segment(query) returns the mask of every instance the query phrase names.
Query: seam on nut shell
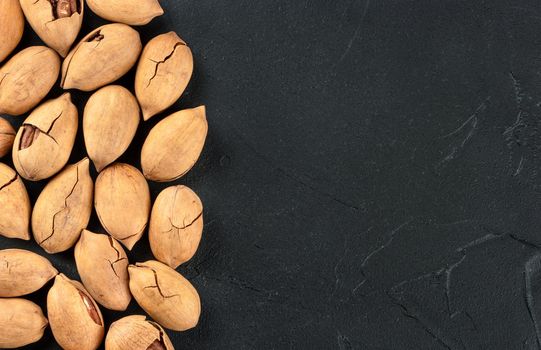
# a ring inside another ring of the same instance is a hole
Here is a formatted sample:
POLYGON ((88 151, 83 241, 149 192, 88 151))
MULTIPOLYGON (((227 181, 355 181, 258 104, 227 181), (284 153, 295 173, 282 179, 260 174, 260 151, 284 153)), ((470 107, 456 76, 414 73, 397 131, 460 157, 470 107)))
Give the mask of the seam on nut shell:
POLYGON ((117 238, 119 239, 117 240, 124 241, 128 239, 132 238, 140 234, 144 231, 148 224, 149 223, 144 223, 143 227, 138 231, 135 233, 130 235, 123 238, 117 238))
POLYGON ((65 74, 63 74, 63 76, 61 80, 61 85, 60 83, 61 88, 64 88, 65 82, 69 73, 70 65, 79 49, 82 47, 82 43, 81 43, 73 50, 75 50, 71 56, 68 62, 66 67, 65 74))

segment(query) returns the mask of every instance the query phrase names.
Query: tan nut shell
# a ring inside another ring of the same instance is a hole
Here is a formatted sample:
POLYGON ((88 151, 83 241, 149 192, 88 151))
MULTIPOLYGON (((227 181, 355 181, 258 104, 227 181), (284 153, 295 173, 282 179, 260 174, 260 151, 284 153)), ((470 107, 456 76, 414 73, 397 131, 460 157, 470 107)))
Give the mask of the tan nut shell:
POLYGON ((84 0, 75 0, 79 3, 80 13, 76 12, 69 17, 56 19, 53 15, 53 8, 51 2, 43 0, 38 1, 34 0, 19 0, 26 18, 33 29, 38 35, 47 45, 55 50, 63 57, 68 53, 69 49, 74 42, 81 28, 84 12, 84 0))
POLYGON ((139 171, 139 170, 130 165, 121 163, 114 163, 102 171, 96 180, 95 187, 95 207, 100 221, 105 230, 130 250, 141 237, 147 225, 150 211, 150 194, 148 185, 145 179, 139 171))
POLYGON ((156 350, 160 349, 165 350, 174 350, 174 347, 164 329, 158 324, 147 319, 142 315, 132 315, 120 319, 111 324, 105 340, 105 350, 156 350))
POLYGON ((59 273, 52 265, 48 259, 30 251, 19 249, 6 249, 0 251, 0 297, 17 297, 32 293, 40 289, 50 280, 59 273))
POLYGON ((71 101, 70 93, 66 93, 56 99, 48 101, 41 105, 32 112, 25 121, 19 130, 15 139, 12 154, 14 165, 18 172, 23 178, 33 181, 38 181, 52 176, 61 170, 67 162, 71 153, 74 143, 78 127, 78 114, 77 109, 71 101), (25 125, 37 128, 40 132, 38 136, 29 148, 21 149, 21 138, 25 125))
POLYGON ((183 176, 191 169, 198 159, 204 146, 208 128, 204 105, 196 108, 184 110, 175 113, 167 117, 161 121, 151 130, 144 143, 141 155, 141 162, 144 175, 147 179, 160 182, 172 181, 183 176))
POLYGON ((16 172, 7 165, 0 163, 0 235, 10 238, 17 238, 25 240, 30 240, 29 226, 31 211, 31 206, 29 197, 24 184, 16 172))
POLYGON ((163 14, 164 12, 157 0, 87 0, 87 3, 91 10, 99 16, 112 22, 118 22, 136 26, 140 25, 144 25, 148 23, 154 18, 163 14))
POLYGON ((153 116, 163 111, 175 103, 180 97, 189 83, 193 70, 193 58, 191 50, 183 40, 174 32, 160 35, 150 40, 143 50, 137 69, 135 79, 135 91, 142 108, 144 120, 148 120, 153 116))
POLYGON ((2 0, 0 3, 0 27, 0 62, 2 62, 16 47, 21 40, 24 29, 24 17, 20 7, 19 0, 2 0))
POLYGON ((15 55, 0 68, 0 113, 17 116, 26 113, 36 106, 48 93, 55 83, 59 75, 60 63, 59 57, 54 50, 43 46, 34 46, 25 49, 15 55))
POLYGON ((89 172, 89 159, 85 158, 76 164, 67 166, 46 185, 36 201, 32 215, 32 229, 35 240, 44 250, 50 254, 61 252, 71 248, 77 241, 82 231, 88 224, 92 210, 93 188, 93 182, 89 172))
POLYGON ((54 285, 50 290, 47 297, 47 306, 49 322, 55 339, 62 348, 66 350, 94 350, 98 348, 101 343, 104 336, 104 321, 99 307, 82 285, 78 281, 71 280, 62 274, 56 276, 54 285))
POLYGON ((131 300, 131 294, 129 290, 128 279, 128 272, 127 267, 129 262, 125 252, 121 245, 109 235, 100 234, 96 234, 84 229, 80 238, 75 247, 75 259, 78 272, 85 287, 98 303, 111 310, 124 311, 127 307, 131 300))
POLYGON ((135 64, 142 48, 139 33, 125 24, 116 23, 105 25, 96 29, 83 38, 76 47, 72 49, 63 62, 61 87, 65 89, 76 89, 84 91, 91 91, 108 84, 118 79, 128 72, 135 64))
POLYGON ((193 328, 197 325, 200 316, 201 310, 200 298, 196 290, 190 282, 177 272, 168 266, 156 261, 148 261, 144 263, 138 263, 134 265, 129 265, 128 269, 130 277, 130 289, 138 304, 155 320, 164 327, 172 330, 181 331, 193 328))
POLYGON ((139 106, 136 99, 128 90, 121 86, 116 85, 112 85, 103 88, 94 93, 89 99, 85 107, 83 121, 84 138, 87 151, 90 158, 95 165, 98 172, 113 162, 124 153, 134 138, 140 119, 140 115, 139 106))
POLYGON ((199 197, 190 188, 180 185, 166 188, 158 195, 152 210, 149 228, 149 239, 151 248, 156 259, 168 265, 173 268, 175 268, 191 259, 195 253, 199 245, 201 239, 203 228, 203 206, 199 197))
POLYGON ((10 123, 4 118, 0 118, 0 158, 4 157, 11 152, 16 133, 10 123))
POLYGON ((5 349, 18 348, 36 342, 42 338, 44 331, 48 324, 47 320, 44 316, 40 307, 34 303, 25 299, 18 298, 4 299, 0 299, 0 348, 5 349))

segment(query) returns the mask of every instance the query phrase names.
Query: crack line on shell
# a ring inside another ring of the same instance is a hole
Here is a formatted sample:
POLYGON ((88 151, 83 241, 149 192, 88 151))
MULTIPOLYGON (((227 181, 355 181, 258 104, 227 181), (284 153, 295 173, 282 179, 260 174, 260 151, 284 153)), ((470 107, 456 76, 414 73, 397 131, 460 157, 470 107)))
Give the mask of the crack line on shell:
POLYGON ((4 73, 4 75, 0 81, 0 86, 4 80, 10 73, 4 73))
POLYGON ((163 60, 159 61, 155 61, 150 59, 149 60, 155 63, 156 63, 154 75, 149 79, 147 86, 148 87, 149 87, 152 81, 156 76, 158 72, 159 66, 164 63, 172 57, 175 53, 176 49, 180 46, 187 46, 186 43, 182 42, 178 42, 174 45, 173 49, 170 54, 166 56, 163 60))
POLYGON ((151 321, 145 320, 147 322, 152 326, 158 330, 159 332, 159 339, 156 339, 151 345, 156 341, 157 341, 161 344, 164 344, 163 335, 163 331, 156 323, 151 321))
POLYGON ((156 288, 161 296, 165 299, 171 298, 176 296, 179 297, 179 295, 177 294, 170 295, 166 296, 161 289, 160 285, 159 285, 157 272, 152 268, 148 266, 144 265, 140 265, 137 267, 145 268, 150 270, 153 272, 155 283, 156 284, 152 286, 148 286, 144 287, 144 289, 151 288, 156 288))
POLYGON ((185 223, 185 225, 181 227, 177 226, 174 225, 171 218, 170 217, 168 218, 172 227, 171 228, 170 230, 162 232, 162 233, 166 233, 170 232, 174 229, 177 229, 178 231, 186 229, 193 225, 197 221, 202 217, 203 213, 203 211, 201 211, 191 222, 186 225, 185 223))
POLYGON ((52 130, 54 126, 57 121, 63 114, 63 109, 58 116, 51 122, 51 124, 48 129, 46 133, 47 134, 49 134, 52 130))
POLYGON ((117 262, 118 260, 119 258, 120 260, 120 255, 121 255, 119 250, 115 247, 114 246, 113 238, 110 236, 108 236, 108 240, 110 244, 110 245, 115 251, 117 255, 117 262))
POLYGON ((50 235, 39 243, 40 245, 44 243, 54 235, 55 231, 55 220, 57 215, 68 208, 68 206, 67 202, 70 197, 74 192, 77 185, 79 183, 79 179, 78 166, 76 166, 76 171, 77 169, 76 176, 76 181, 67 197, 65 197, 64 203, 64 207, 57 212, 53 215, 52 224, 52 231, 50 235))
MULTIPOLYGON (((25 127, 23 126, 29 126, 33 127, 38 130, 40 131, 40 133, 45 135, 52 139, 57 145, 59 145, 57 141, 54 137, 43 131, 43 130, 36 126, 32 124, 31 124, 26 123, 21 126, 25 127)), ((30 148, 29 146, 28 148, 30 148)), ((19 151, 21 151, 20 149, 19 151)))
POLYGON ((126 260, 126 258, 120 258, 112 262, 108 259, 104 259, 107 261, 108 261, 111 267, 111 268, 116 276, 119 278, 120 278, 120 277, 116 271, 114 267, 115 264, 123 260, 126 260))
POLYGON ((0 191, 9 186, 13 183, 18 179, 18 176, 16 172, 13 178, 12 178, 6 183, 1 186, 0 187, 0 191))
MULTIPOLYGON (((46 132, 44 131, 40 128, 32 124, 23 123, 22 127, 26 126, 30 126, 40 131, 40 133, 44 134, 49 137, 58 145, 57 141, 50 133, 55 125, 55 124, 60 118, 63 114, 63 109, 58 116, 52 121, 49 127, 46 132)), ((29 144, 31 145, 25 148, 29 148, 32 144, 29 144)), ((21 143, 23 142, 21 137, 21 143)), ((32 143, 34 142, 33 140, 32 143)))

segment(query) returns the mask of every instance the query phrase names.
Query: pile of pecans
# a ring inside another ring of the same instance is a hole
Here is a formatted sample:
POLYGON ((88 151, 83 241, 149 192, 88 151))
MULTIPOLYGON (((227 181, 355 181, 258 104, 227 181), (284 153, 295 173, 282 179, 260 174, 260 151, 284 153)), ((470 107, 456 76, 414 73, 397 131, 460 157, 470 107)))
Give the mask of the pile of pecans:
POLYGON ((15 170, 0 162, 0 236, 29 240, 32 236, 45 252, 53 254, 74 248, 75 263, 82 283, 70 279, 61 273, 43 256, 21 249, 0 249, 0 348, 16 348, 38 341, 49 324, 56 340, 63 349, 90 350, 98 348, 105 338, 105 348, 109 350, 168 350, 174 348, 164 329, 183 331, 197 326, 201 311, 200 297, 192 284, 174 269, 194 256, 203 235, 203 206, 198 196, 186 186, 171 186, 160 192, 153 206, 147 181, 168 182, 182 177, 194 166, 204 146, 208 128, 204 106, 180 111, 164 118, 148 134, 141 151, 141 169, 115 161, 127 150, 137 131, 141 117, 146 121, 169 108, 180 98, 192 75, 193 59, 190 48, 175 32, 155 36, 143 49, 139 34, 132 26, 144 25, 163 12, 158 0, 85 0, 90 10, 112 23, 93 30, 74 45, 82 24, 85 7, 84 0, 0 0, 0 114, 16 116, 30 113, 17 132, 6 119, 0 117, 0 159, 11 153, 15 170), (84 109, 82 128, 88 157, 75 164, 67 164, 75 144, 79 121, 78 112, 68 91, 55 99, 42 102, 60 76, 60 87, 66 90, 95 91, 88 100, 84 109), (142 315, 127 316, 111 324, 105 337, 105 326, 99 305, 111 310, 125 311, 133 297, 152 320, 142 315), (157 260, 130 264, 124 248, 131 250, 148 228, 151 251, 157 260), (29 47, 11 56, 23 34, 25 19, 46 45, 29 47), (38 305, 21 297, 41 289, 53 278, 54 282, 47 295, 47 319, 38 305), (32 207, 23 179, 30 181, 49 180, 32 207), (134 94, 120 85, 109 85, 127 73, 137 62, 134 94), (93 207, 106 234, 93 233, 87 230, 93 207), (91 161, 99 173, 95 183, 90 174, 91 161))

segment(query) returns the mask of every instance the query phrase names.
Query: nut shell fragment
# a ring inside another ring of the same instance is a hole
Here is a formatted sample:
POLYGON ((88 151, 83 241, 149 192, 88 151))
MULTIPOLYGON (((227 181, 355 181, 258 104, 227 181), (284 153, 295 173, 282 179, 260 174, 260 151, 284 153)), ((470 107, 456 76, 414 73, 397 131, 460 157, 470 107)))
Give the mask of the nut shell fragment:
POLYGON ((68 166, 48 183, 41 193, 36 202, 32 215, 32 228, 35 240, 45 251, 51 254, 64 251, 72 247, 77 241, 82 231, 88 224, 92 210, 93 188, 93 182, 89 172, 89 159, 85 158, 76 164, 68 166))
POLYGON ((7 114, 15 116, 21 115, 29 111, 33 108, 46 96, 53 86, 58 78, 60 67, 60 59, 54 50, 43 46, 35 46, 24 49, 15 55, 0 68, 0 114, 7 114))
POLYGON ((96 234, 84 229, 75 248, 75 259, 78 272, 85 287, 98 303, 111 310, 124 311, 131 301, 131 295, 128 283, 128 259, 124 250, 120 244, 109 235, 100 234, 96 234))
POLYGON ((36 342, 42 338, 44 331, 48 324, 48 322, 39 306, 29 300, 18 298, 12 298, 4 299, 0 298, 0 348, 5 349, 18 348, 36 342))
POLYGON ((0 297, 17 297, 32 293, 40 289, 50 280, 59 273, 52 265, 48 259, 30 251, 19 249, 6 249, 0 251, 0 297))
POLYGON ((135 90, 138 101, 140 102, 143 113, 144 120, 147 120, 171 106, 178 100, 186 88, 191 78, 194 66, 192 52, 185 42, 174 32, 170 32, 158 36, 149 41, 143 51, 137 67, 135 82, 135 90))
POLYGON ((204 105, 196 108, 183 110, 175 113, 161 120, 149 133, 144 143, 141 154, 141 162, 143 173, 147 179, 160 182, 165 182, 172 181, 183 176, 191 169, 198 159, 204 146, 208 128, 204 105))
POLYGON ((27 180, 36 181, 51 177, 62 169, 68 161, 74 144, 78 126, 78 114, 77 109, 71 101, 70 93, 65 93, 59 98, 45 102, 33 111, 25 121, 16 136, 12 153, 13 161, 18 173, 27 180))
POLYGON ((177 272, 168 266, 156 261, 148 261, 144 263, 137 263, 128 267, 130 278, 129 284, 132 294, 140 306, 155 320, 164 327, 172 330, 181 331, 193 328, 197 325, 200 316, 201 310, 200 298, 196 290, 190 282, 177 272))
POLYGON ((54 285, 50 290, 47 297, 47 306, 49 322, 55 339, 62 348, 66 350, 94 350, 98 348, 101 343, 104 336, 104 321, 99 307, 86 290, 79 282, 71 280, 62 274, 56 276, 54 285))
POLYGON ((76 89, 84 91, 91 91, 108 84, 118 79, 128 72, 135 64, 142 48, 139 33, 125 24, 113 23, 97 28, 82 39, 70 52, 66 57, 62 66, 62 74, 61 87, 65 89, 76 89))
POLYGON ((122 163, 114 163, 106 168, 101 172, 96 180, 95 187, 95 196, 94 203, 98 217, 102 225, 108 233, 118 240, 129 250, 130 250, 141 237, 146 229, 150 212, 150 194, 148 185, 145 179, 139 170, 130 165, 122 163))
POLYGON ((154 18, 163 14, 164 12, 159 3, 158 0, 87 0, 87 3, 91 10, 99 16, 112 22, 117 22, 135 26, 147 24, 154 18))
POLYGON ((17 238, 25 240, 30 240, 29 226, 31 211, 31 206, 29 197, 24 184, 16 172, 7 165, 0 163, 0 235, 10 238, 17 238))
POLYGON ((105 350, 174 350, 174 347, 164 329, 158 324, 146 319, 146 317, 141 315, 131 315, 123 318, 111 324, 105 340, 105 350))
POLYGON ((173 268, 175 268, 191 259, 195 253, 199 245, 201 239, 203 228, 203 206, 201 201, 197 195, 188 187, 179 185, 166 188, 158 196, 155 202, 152 210, 149 228, 149 240, 152 251, 156 259, 168 265, 173 268))

